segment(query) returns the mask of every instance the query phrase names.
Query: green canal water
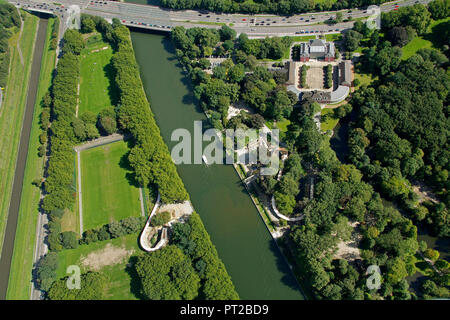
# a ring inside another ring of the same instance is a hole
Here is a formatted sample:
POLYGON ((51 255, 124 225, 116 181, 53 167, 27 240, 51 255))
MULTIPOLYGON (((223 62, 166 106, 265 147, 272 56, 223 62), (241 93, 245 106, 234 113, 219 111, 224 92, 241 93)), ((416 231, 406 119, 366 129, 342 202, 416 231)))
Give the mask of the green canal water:
MULTIPOLYGON (((228 165, 183 165, 178 165, 178 171, 190 195, 194 208, 200 215, 212 240, 234 283, 241 299, 303 299, 300 289, 290 269, 270 235, 233 167, 228 165)), ((132 40, 137 60, 139 64, 144 87, 164 139, 170 150, 177 143, 169 140, 174 129, 181 128, 188 129, 193 136, 194 121, 202 120, 207 127, 205 116, 199 109, 194 100, 190 83, 179 66, 170 40, 161 35, 137 32, 131 32, 132 40)))

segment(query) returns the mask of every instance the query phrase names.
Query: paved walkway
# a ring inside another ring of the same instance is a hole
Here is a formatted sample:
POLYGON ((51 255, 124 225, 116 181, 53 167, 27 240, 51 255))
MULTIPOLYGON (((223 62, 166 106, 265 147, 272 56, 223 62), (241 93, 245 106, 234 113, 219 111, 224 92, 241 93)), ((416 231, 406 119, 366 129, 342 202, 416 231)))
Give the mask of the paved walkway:
POLYGON ((148 219, 140 236, 139 242, 141 247, 146 251, 149 252, 155 251, 157 250, 167 243, 168 240, 166 228, 163 229, 160 241, 159 241, 153 248, 149 242, 150 238, 150 233, 153 228, 150 224, 151 219, 156 212, 159 207, 161 203, 160 200, 160 195, 158 191, 158 194, 156 202, 148 219))

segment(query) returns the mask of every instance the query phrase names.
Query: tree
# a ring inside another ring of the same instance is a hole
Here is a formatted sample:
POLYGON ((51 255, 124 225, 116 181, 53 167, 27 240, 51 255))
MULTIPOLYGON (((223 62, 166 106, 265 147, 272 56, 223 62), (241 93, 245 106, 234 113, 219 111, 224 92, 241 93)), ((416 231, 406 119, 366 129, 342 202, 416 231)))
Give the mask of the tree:
POLYGON ((58 254, 55 252, 48 252, 45 256, 41 258, 37 269, 38 281, 40 289, 44 291, 48 291, 51 285, 56 278, 56 270, 58 267, 58 254))
POLYGON ((289 215, 293 213, 294 208, 296 204, 295 197, 294 195, 286 194, 276 191, 274 195, 276 202, 277 209, 283 214, 285 214, 289 215))
POLYGON ((170 213, 166 211, 164 212, 160 212, 154 215, 152 219, 151 220, 150 224, 155 227, 158 226, 164 225, 170 221, 171 219, 172 218, 170 213))
POLYGON ((344 37, 344 43, 348 51, 355 51, 359 46, 359 44, 363 37, 360 33, 354 30, 351 30, 347 32, 344 37))
POLYGON ((439 252, 436 250, 429 248, 425 250, 423 254, 424 256, 434 262, 435 260, 436 262, 439 258, 439 252))
POLYGON ((342 22, 343 17, 343 13, 341 12, 336 12, 335 22, 338 23, 342 22))
POLYGON ((94 31, 96 26, 94 21, 93 21, 91 17, 84 15, 82 15, 81 18, 81 29, 82 33, 90 33, 94 31))
POLYGON ((71 231, 61 232, 61 243, 64 249, 74 249, 78 247, 78 241, 76 233, 71 231))
POLYGON ((67 287, 68 276, 55 282, 53 284, 48 292, 48 296, 50 300, 100 300, 104 298, 105 287, 107 283, 105 276, 99 273, 95 272, 87 272, 89 273, 82 274, 80 279, 81 285, 79 290, 72 290, 67 287))
POLYGON ((447 0, 434 0, 428 4, 428 10, 431 14, 431 17, 435 20, 437 20, 445 18, 449 16, 450 14, 450 2, 447 0))
POLYGON ((394 46, 399 46, 401 47, 405 45, 411 41, 415 36, 415 30, 411 27, 409 26, 403 27, 398 26, 393 28, 388 32, 387 36, 388 38, 394 46))
POLYGON ((223 25, 219 31, 221 41, 232 40, 234 40, 236 37, 236 31, 233 29, 225 25, 223 25))
POLYGON ((99 126, 102 131, 107 135, 110 135, 117 131, 116 119, 109 116, 103 116, 99 118, 99 126))
POLYGON ((391 284, 395 284, 402 280, 409 275, 406 269, 406 265, 404 261, 400 258, 396 258, 392 260, 391 260, 388 265, 388 272, 386 276, 386 280, 391 284))
POLYGON ((189 258, 176 246, 170 245, 152 253, 139 256, 134 267, 140 279, 142 292, 145 297, 152 300, 194 300, 198 295, 198 291, 200 287, 200 280, 193 267, 189 258))
POLYGON ((84 43, 81 34, 76 30, 72 29, 68 29, 64 34, 63 41, 64 45, 63 46, 63 52, 66 53, 66 52, 70 52, 76 55, 79 55, 84 47, 84 43))

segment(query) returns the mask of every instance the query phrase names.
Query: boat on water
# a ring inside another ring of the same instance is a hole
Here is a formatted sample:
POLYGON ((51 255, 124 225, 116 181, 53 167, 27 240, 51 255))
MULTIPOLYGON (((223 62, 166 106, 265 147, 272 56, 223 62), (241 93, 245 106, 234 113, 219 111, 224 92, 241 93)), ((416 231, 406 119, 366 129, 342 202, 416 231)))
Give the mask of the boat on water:
POLYGON ((207 161, 207 159, 205 155, 202 155, 202 159, 206 166, 208 166, 209 165, 207 161))

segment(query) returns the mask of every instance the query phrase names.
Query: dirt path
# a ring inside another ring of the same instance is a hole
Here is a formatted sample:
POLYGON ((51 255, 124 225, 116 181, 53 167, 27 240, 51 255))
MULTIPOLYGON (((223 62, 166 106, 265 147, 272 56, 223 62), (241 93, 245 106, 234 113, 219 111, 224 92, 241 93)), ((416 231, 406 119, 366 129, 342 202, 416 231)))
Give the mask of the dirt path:
POLYGON ((21 20, 21 24, 18 41, 17 44, 18 53, 20 58, 21 64, 23 67, 24 65, 24 61, 22 52, 20 46, 20 40, 23 33, 24 22, 20 13, 19 8, 16 8, 18 13, 21 20))
POLYGON ((139 188, 139 193, 140 191, 139 195, 140 201, 141 212, 141 216, 145 216, 144 199, 143 192, 143 188, 139 188))

